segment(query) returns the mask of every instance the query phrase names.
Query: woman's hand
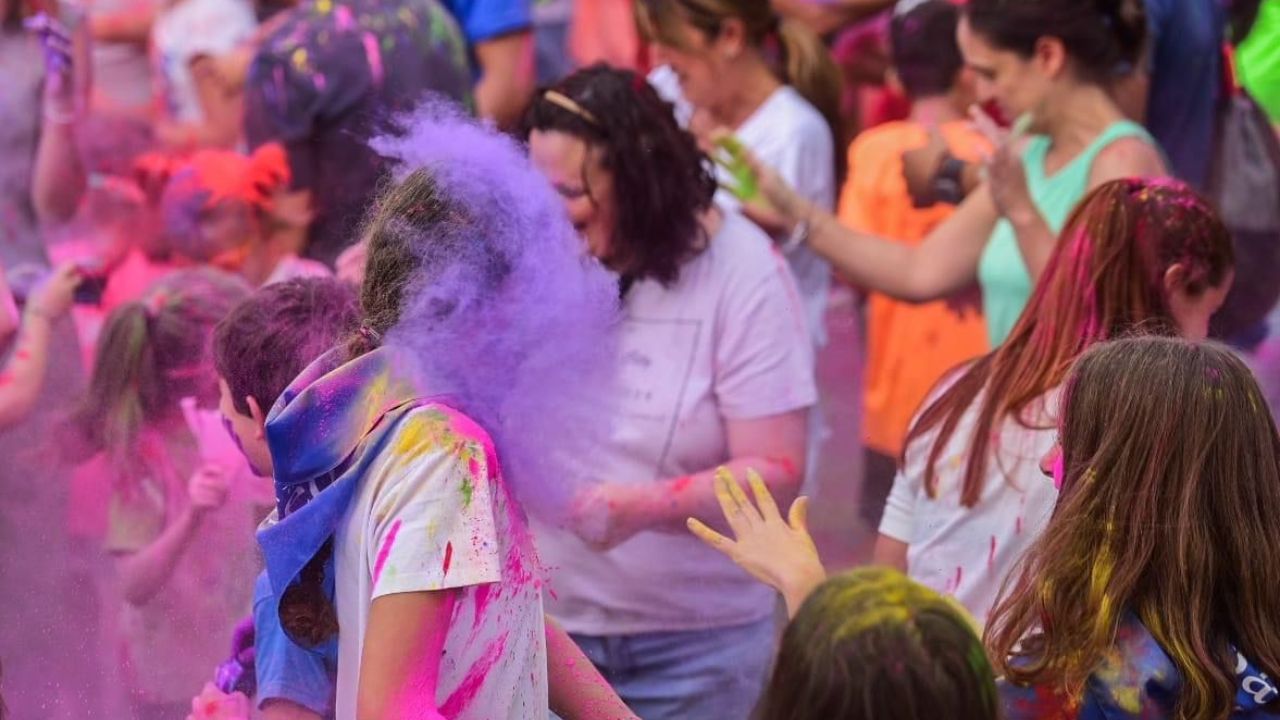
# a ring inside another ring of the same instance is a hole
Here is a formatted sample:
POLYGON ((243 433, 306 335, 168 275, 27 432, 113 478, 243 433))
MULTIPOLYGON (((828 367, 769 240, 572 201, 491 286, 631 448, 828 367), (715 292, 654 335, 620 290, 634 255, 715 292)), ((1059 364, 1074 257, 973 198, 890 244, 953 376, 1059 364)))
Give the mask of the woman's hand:
POLYGON ((75 291, 84 279, 83 273, 75 263, 67 263, 58 267, 40 283, 27 302, 27 312, 32 315, 41 316, 51 320, 56 319, 67 313, 73 304, 75 291))
POLYGON ((619 545, 650 526, 645 507, 647 495, 643 486, 618 483, 599 483, 580 491, 575 499, 570 514, 569 527, 578 537, 595 550, 606 551, 619 545))
POLYGON ((1030 194, 1021 155, 1025 147, 1025 138, 1021 129, 1022 122, 1011 131, 1000 128, 986 112, 978 107, 972 107, 970 113, 975 126, 987 139, 995 150, 985 157, 984 174, 993 199, 1001 215, 1015 223, 1030 215, 1038 213, 1030 194))
POLYGON ((26 29, 35 34, 40 40, 43 51, 46 76, 45 89, 45 107, 47 115, 57 118, 73 118, 75 113, 75 83, 73 75, 73 44, 70 31, 58 20, 42 12, 23 23, 26 29))
POLYGON ((226 503, 229 493, 229 481, 228 474, 225 468, 218 464, 212 463, 206 463, 197 470, 190 479, 188 484, 189 506, 192 513, 199 517, 211 511, 219 509, 226 503))
POLYGON ((747 478, 755 498, 753 503, 727 469, 721 468, 716 474, 716 495, 734 538, 724 536, 694 518, 688 520, 688 529, 709 545, 720 551, 753 576, 782 593, 787 602, 789 614, 793 616, 810 592, 825 579, 826 575, 814 543, 807 529, 808 498, 800 497, 791 506, 788 520, 784 521, 774 500, 760 476, 755 471, 748 471, 747 478))

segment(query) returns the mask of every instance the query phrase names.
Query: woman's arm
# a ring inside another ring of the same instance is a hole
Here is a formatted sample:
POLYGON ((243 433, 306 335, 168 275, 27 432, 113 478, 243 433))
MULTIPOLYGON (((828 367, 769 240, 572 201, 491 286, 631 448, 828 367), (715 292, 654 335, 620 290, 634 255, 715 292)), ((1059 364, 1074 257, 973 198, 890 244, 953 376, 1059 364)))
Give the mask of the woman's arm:
POLYGON ((808 223, 808 244, 813 251, 828 260, 836 271, 855 284, 907 302, 924 303, 949 296, 972 285, 976 281, 979 259, 1000 215, 989 190, 985 185, 972 192, 950 217, 930 233, 922 243, 912 246, 852 230, 842 225, 836 217, 797 195, 774 171, 748 155, 747 161, 756 173, 763 198, 771 208, 746 207, 748 214, 774 215, 769 221, 792 233, 803 221, 808 223))
MULTIPOLYGON (((81 277, 75 265, 67 264, 56 269, 27 302, 16 347, 0 377, 0 429, 17 423, 32 409, 42 389, 48 362, 49 345, 54 321, 66 314, 72 303, 74 291, 81 281, 81 277)), ((8 292, 7 283, 3 291, 8 292)))
POLYGON ((556 622, 549 616, 545 619, 550 700, 550 709, 563 720, 632 720, 636 717, 625 704, 582 651, 556 622))
POLYGON ((87 180, 76 139, 76 128, 80 113, 86 107, 89 82, 89 37, 86 24, 82 24, 73 31, 69 31, 56 21, 48 20, 39 29, 45 56, 46 76, 43 99, 41 131, 32 176, 32 204, 41 223, 64 222, 74 214, 85 191, 87 180))
POLYGON ((363 646, 357 700, 357 720, 444 720, 436 704, 439 666, 457 591, 441 591, 396 593, 375 598, 371 604, 363 646))
MULTIPOLYGON (((716 467, 696 474, 652 483, 628 483, 606 482, 592 488, 581 497, 573 511, 573 528, 587 543, 608 550, 644 530, 683 532, 687 518, 694 517, 723 528, 722 512, 716 496, 716 467)), ((736 477, 745 477, 747 469, 756 470, 772 493, 789 501, 797 495, 805 470, 809 408, 758 419, 725 421, 731 460, 723 465, 736 477)))
POLYGON ((222 506, 227 501, 228 481, 225 471, 218 465, 206 465, 195 473, 188 483, 189 504, 177 513, 173 521, 168 523, 157 539, 139 551, 120 556, 116 563, 125 600, 135 606, 145 605, 164 587, 193 538, 204 515, 222 506))
POLYGON ((907 572, 907 562, 908 544, 880 533, 874 543, 872 564, 896 569, 904 573, 907 572))

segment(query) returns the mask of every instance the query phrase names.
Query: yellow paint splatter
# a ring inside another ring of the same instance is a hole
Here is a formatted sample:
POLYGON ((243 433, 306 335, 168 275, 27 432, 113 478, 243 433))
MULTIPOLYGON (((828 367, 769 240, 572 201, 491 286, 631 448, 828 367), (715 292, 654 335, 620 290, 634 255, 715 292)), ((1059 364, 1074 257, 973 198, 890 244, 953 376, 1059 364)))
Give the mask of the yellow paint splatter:
POLYGON ((321 15, 328 15, 333 9, 333 4, 332 0, 317 0, 315 7, 321 15))
POLYGON ((295 69, 299 71, 306 71, 308 55, 306 49, 302 47, 299 47, 295 49, 291 55, 291 61, 295 69))

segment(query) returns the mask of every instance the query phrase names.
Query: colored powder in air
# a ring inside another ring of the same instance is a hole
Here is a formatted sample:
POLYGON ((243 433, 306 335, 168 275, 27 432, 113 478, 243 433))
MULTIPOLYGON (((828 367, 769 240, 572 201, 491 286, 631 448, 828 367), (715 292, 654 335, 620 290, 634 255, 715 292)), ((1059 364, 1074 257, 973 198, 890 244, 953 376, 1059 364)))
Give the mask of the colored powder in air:
POLYGON ((420 240, 421 270, 411 282, 399 324, 386 334, 386 344, 403 347, 416 363, 414 381, 430 396, 444 396, 447 403, 479 423, 493 439, 503 475, 526 510, 551 523, 566 519, 572 496, 587 483, 595 482, 588 459, 608 438, 609 424, 601 419, 615 417, 612 388, 619 306, 616 277, 587 254, 583 242, 568 221, 558 196, 513 140, 458 114, 452 105, 434 101, 400 120, 402 135, 374 140, 374 149, 394 162, 397 179, 421 168, 430 174, 442 198, 455 206, 458 221, 420 240))

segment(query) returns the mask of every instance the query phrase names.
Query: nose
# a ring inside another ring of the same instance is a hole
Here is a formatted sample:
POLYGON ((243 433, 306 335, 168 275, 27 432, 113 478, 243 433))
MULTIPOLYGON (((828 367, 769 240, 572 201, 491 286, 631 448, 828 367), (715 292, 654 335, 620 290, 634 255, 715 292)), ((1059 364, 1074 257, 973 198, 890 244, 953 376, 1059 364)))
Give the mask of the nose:
POLYGON ((1060 490, 1062 485, 1064 474, 1064 463, 1062 450, 1059 444, 1055 443, 1051 449, 1041 458, 1039 465, 1042 474, 1054 481, 1055 488, 1060 490))

